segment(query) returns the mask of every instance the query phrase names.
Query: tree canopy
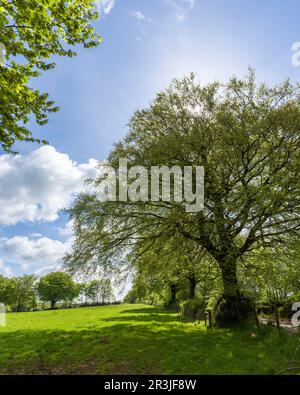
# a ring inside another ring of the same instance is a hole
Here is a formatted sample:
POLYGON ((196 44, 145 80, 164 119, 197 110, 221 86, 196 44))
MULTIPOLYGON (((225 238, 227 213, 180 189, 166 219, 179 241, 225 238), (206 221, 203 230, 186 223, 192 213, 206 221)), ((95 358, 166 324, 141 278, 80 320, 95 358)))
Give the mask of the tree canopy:
POLYGON ((75 284, 71 276, 66 273, 62 272, 51 272, 40 279, 37 288, 38 293, 41 300, 46 301, 50 301, 52 310, 55 307, 56 303, 62 300, 71 300, 78 296, 80 291, 80 286, 77 284, 75 284))
POLYGON ((94 0, 73 0, 69 1, 59 0, 20 0, 16 1, 10 0, 0 1, 0 43, 1 61, 3 56, 3 50, 5 46, 5 66, 0 61, 0 144, 4 151, 12 152, 12 147, 16 141, 32 141, 41 142, 41 140, 32 136, 32 132, 28 129, 27 124, 32 117, 38 124, 43 125, 47 122, 49 113, 56 112, 58 109, 48 95, 30 87, 30 80, 39 76, 41 72, 54 68, 56 64, 50 59, 52 55, 73 57, 76 53, 71 47, 77 44, 81 44, 87 48, 98 45, 101 40, 100 36, 95 32, 92 23, 97 17, 94 0))
MULTIPOLYGON (((117 169, 119 158, 127 158, 130 166, 139 165, 149 169, 154 164, 158 166, 205 166, 205 208, 199 213, 186 213, 182 204, 175 202, 102 202, 92 193, 80 195, 68 212, 75 221, 77 237, 72 254, 66 257, 66 264, 74 270, 101 262, 109 262, 114 254, 119 257, 118 262, 133 249, 139 247, 141 253, 150 249, 160 240, 178 234, 199 244, 218 264, 221 272, 223 285, 223 296, 220 302, 219 322, 234 321, 247 317, 250 309, 240 292, 237 276, 237 262, 247 253, 259 247, 271 247, 278 243, 284 243, 287 237, 298 237, 300 226, 300 206, 299 181, 300 123, 299 88, 288 81, 274 87, 256 83, 254 72, 250 71, 244 79, 233 77, 226 85, 216 82, 202 87, 192 75, 180 80, 176 80, 164 91, 159 93, 149 108, 136 111, 129 123, 130 130, 126 138, 117 144, 109 156, 108 163, 117 169)), ((96 180, 95 187, 102 181, 96 180)))

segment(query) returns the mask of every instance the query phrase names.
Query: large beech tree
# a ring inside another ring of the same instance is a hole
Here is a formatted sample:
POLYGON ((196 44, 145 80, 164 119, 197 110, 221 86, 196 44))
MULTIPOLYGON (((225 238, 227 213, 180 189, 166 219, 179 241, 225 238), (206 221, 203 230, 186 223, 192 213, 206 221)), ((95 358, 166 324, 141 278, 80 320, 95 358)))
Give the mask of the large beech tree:
POLYGON ((299 89, 287 81, 271 88, 263 84, 257 85, 254 72, 250 70, 248 76, 243 79, 233 78, 226 84, 214 83, 204 86, 199 85, 193 75, 173 82, 168 89, 160 93, 149 107, 135 112, 129 124, 129 132, 125 139, 117 144, 109 156, 109 163, 117 168, 119 158, 127 157, 130 165, 142 165, 149 169, 152 165, 181 166, 205 166, 205 208, 199 213, 186 213, 183 205, 176 202, 100 202, 94 193, 80 195, 69 211, 71 217, 75 219, 75 228, 77 236, 72 253, 65 258, 69 269, 77 270, 101 263, 120 263, 129 250, 141 246, 145 252, 153 247, 158 239, 171 237, 176 233, 196 242, 216 260, 220 268, 223 285, 223 295, 218 306, 217 322, 221 325, 248 318, 251 309, 240 291, 237 276, 237 261, 254 248, 273 246, 286 238, 298 235, 300 227, 300 195, 299 191, 300 155, 300 116, 299 89))
POLYGON ((95 11, 95 0, 16 0, 0 0, 0 7, 0 139, 0 147, 5 151, 11 152, 15 141, 42 141, 33 137, 31 132, 26 125, 31 118, 35 119, 38 124, 42 125, 46 123, 48 114, 58 110, 53 101, 49 99, 48 95, 30 87, 30 79, 39 76, 41 72, 54 68, 55 64, 50 57, 54 55, 71 57, 77 55, 71 47, 77 44, 81 44, 85 47, 97 46, 101 39, 95 32, 91 23, 99 15, 95 11), (6 63, 3 65, 4 54, 6 63))

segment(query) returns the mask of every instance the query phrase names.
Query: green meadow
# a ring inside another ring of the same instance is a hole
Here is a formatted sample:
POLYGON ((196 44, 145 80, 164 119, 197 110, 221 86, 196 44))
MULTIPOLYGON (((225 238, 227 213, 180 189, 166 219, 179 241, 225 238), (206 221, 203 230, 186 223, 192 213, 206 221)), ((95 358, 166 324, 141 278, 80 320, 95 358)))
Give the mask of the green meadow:
POLYGON ((162 309, 144 305, 121 304, 113 306, 7 314, 7 327, 0 327, 0 374, 7 374, 277 374, 299 374, 300 351, 296 349, 300 339, 298 335, 293 335, 267 327, 258 328, 245 326, 234 329, 208 329, 201 323, 182 321, 178 314, 162 309))

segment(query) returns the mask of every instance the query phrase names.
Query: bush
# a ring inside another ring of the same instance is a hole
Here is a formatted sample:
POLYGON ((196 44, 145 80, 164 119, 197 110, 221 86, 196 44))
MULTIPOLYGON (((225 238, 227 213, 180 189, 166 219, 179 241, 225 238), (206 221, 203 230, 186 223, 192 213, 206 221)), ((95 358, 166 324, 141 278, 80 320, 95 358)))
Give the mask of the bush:
POLYGON ((187 300, 183 302, 180 303, 180 314, 183 318, 194 321, 199 320, 204 320, 205 318, 205 309, 206 307, 203 299, 197 297, 192 300, 187 300))
POLYGON ((217 303, 215 311, 215 319, 218 326, 229 326, 233 325, 237 323, 241 320, 251 320, 255 319, 255 307, 254 303, 251 298, 241 295, 236 296, 228 297, 226 299, 222 296, 217 303))

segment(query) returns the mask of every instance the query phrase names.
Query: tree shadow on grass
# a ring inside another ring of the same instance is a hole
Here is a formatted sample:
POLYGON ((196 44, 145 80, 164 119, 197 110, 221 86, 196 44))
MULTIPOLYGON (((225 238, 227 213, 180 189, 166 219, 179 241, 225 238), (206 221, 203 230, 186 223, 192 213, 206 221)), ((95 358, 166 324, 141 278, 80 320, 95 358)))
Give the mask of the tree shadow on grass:
POLYGON ((173 314, 174 315, 158 314, 144 314, 142 315, 136 315, 138 316, 131 315, 119 317, 103 318, 102 321, 113 322, 126 322, 124 321, 146 322, 144 323, 156 321, 158 323, 164 323, 181 322, 179 317, 173 314))
POLYGON ((262 339, 251 336, 251 331, 217 330, 200 330, 195 328, 180 326, 175 326, 171 323, 163 326, 152 323, 134 325, 121 323, 114 323, 110 326, 92 329, 66 331, 62 330, 26 330, 10 332, 2 332, 0 338, 0 374, 53 374, 57 375, 68 374, 224 374, 273 374, 283 368, 284 362, 280 353, 284 353, 288 348, 292 351, 294 345, 268 338, 262 339))
POLYGON ((173 310, 162 308, 154 308, 150 307, 148 308, 130 309, 124 310, 120 312, 121 314, 125 313, 130 314, 150 314, 169 315, 173 315, 177 314, 177 312, 173 310))

